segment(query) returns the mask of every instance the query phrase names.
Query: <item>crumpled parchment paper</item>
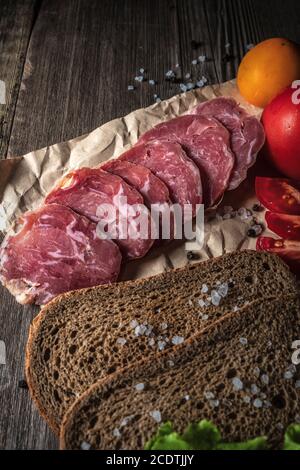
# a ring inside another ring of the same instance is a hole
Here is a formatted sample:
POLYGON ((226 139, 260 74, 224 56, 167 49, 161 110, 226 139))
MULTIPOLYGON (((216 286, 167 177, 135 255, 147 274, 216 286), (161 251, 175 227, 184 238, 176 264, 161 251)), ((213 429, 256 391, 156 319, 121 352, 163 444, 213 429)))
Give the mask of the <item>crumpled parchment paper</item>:
MULTIPOLYGON (((0 161, 0 230, 5 232, 18 216, 27 210, 32 210, 41 204, 45 196, 63 175, 69 171, 83 166, 94 167, 107 160, 116 157, 136 143, 140 135, 157 124, 183 114, 200 102, 220 96, 232 96, 251 114, 260 117, 262 110, 245 102, 239 93, 234 80, 222 84, 208 86, 181 94, 146 108, 136 110, 124 117, 120 117, 105 124, 89 133, 71 140, 33 151, 21 157, 0 161)), ((251 220, 238 217, 222 221, 211 213, 207 217, 205 228, 205 242, 203 247, 198 253, 198 259, 208 259, 238 249, 255 248, 255 240, 246 236, 251 220)), ((145 277, 162 272, 169 268, 182 266, 188 263, 185 242, 175 241, 151 251, 144 259, 130 262, 123 269, 120 279, 132 279, 145 277)), ((243 207, 251 208, 255 200, 253 179, 251 175, 238 189, 227 193, 217 210, 221 212, 224 205, 231 205, 236 209, 243 207)), ((256 217, 259 221, 263 216, 258 213, 256 217)))

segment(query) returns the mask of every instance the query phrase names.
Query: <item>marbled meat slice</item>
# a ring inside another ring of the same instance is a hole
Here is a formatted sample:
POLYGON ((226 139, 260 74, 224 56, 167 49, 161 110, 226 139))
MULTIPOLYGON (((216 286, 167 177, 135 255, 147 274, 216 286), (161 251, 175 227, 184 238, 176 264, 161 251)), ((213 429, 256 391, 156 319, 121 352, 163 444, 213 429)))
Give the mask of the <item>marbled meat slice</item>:
POLYGON ((170 196, 172 203, 177 203, 183 208, 185 203, 191 205, 193 210, 193 216, 196 212, 196 204, 202 204, 202 184, 199 170, 192 160, 188 157, 180 144, 161 140, 159 140, 135 146, 120 156, 119 159, 129 161, 144 166, 149 169, 159 178, 165 183, 169 190, 170 196))
POLYGON ((116 281, 119 274, 121 262, 121 253, 116 244, 110 240, 101 240, 96 234, 96 224, 77 214, 69 208, 55 204, 42 206, 39 210, 25 213, 18 221, 15 228, 15 233, 8 233, 1 246, 0 277, 1 281, 16 298, 19 303, 26 304, 32 303, 45 304, 59 294, 72 290, 116 281))
POLYGON ((79 214, 83 215, 98 224, 98 230, 107 233, 118 245, 124 258, 131 259, 143 257, 149 250, 155 241, 151 237, 151 219, 149 210, 144 204, 143 198, 137 190, 130 186, 120 177, 107 172, 99 168, 82 168, 71 172, 62 179, 56 188, 52 190, 45 200, 46 204, 58 203, 69 207, 79 214))
MULTIPOLYGON (((160 212, 159 221, 160 219, 160 227, 162 224, 162 220, 170 220, 170 233, 167 234, 169 239, 174 238, 174 224, 173 215, 170 211, 170 200, 169 191, 164 182, 152 173, 149 169, 144 166, 140 165, 125 160, 113 159, 100 166, 105 171, 121 176, 128 184, 132 186, 140 192, 144 199, 145 205, 151 210, 152 208, 152 215, 156 210, 160 212)), ((162 228, 158 238, 163 238, 162 228)))
POLYGON ((228 186, 235 159, 230 147, 230 133, 221 123, 214 119, 200 116, 185 115, 160 124, 155 127, 141 136, 138 144, 162 139, 180 143, 189 157, 194 161, 200 170, 201 177, 203 188, 203 200, 206 207, 212 206, 223 194, 228 186))
POLYGON ((216 118, 219 121, 231 132, 231 147, 235 155, 235 165, 229 183, 228 189, 236 189, 247 176, 247 170, 255 163, 257 154, 263 146, 265 139, 265 135, 263 127, 259 120, 255 117, 250 115, 241 107, 237 103, 233 98, 220 97, 215 99, 203 102, 195 107, 189 114, 193 114, 216 118))

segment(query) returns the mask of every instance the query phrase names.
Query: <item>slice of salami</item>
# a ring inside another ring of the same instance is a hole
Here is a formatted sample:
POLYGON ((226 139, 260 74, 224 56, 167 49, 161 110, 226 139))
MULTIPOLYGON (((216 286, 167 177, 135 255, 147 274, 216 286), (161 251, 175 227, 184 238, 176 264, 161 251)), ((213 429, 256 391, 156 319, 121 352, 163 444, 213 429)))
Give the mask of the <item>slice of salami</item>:
POLYGON ((57 204, 43 206, 38 210, 24 214, 19 220, 14 234, 10 233, 5 237, 0 250, 0 279, 21 304, 31 303, 44 304, 59 294, 72 290, 116 281, 119 274, 121 262, 121 253, 116 244, 110 240, 101 240, 96 234, 96 224, 77 214, 68 208, 57 204))
POLYGON ((98 223, 98 230, 102 232, 104 237, 106 232, 111 239, 115 240, 125 258, 130 259, 143 257, 151 247, 154 241, 151 237, 151 220, 149 211, 144 204, 143 198, 137 190, 130 186, 120 177, 107 172, 99 168, 81 168, 68 174, 47 197, 45 202, 48 204, 55 203, 61 204, 69 207, 79 214, 83 215, 93 221, 98 223))
POLYGON ((144 143, 149 142, 155 139, 162 139, 172 142, 176 142, 180 143, 188 155, 196 164, 200 170, 201 177, 203 188, 203 198, 205 206, 209 207, 215 203, 223 194, 227 188, 234 164, 234 156, 230 148, 230 135, 226 128, 215 119, 199 116, 185 115, 160 124, 149 131, 142 135, 138 143, 144 143))
POLYGON ((174 224, 173 215, 170 211, 170 200, 169 191, 165 183, 151 172, 148 168, 125 160, 113 159, 100 166, 101 168, 106 171, 121 177, 130 185, 139 191, 143 197, 146 205, 153 212, 150 214, 154 215, 155 211, 159 211, 157 229, 160 230, 159 234, 159 238, 164 238, 164 233, 169 240, 170 239, 174 238, 174 224), (170 231, 162 232, 162 220, 170 220, 170 231))
POLYGON ((183 208, 185 203, 193 206, 193 215, 195 215, 196 208, 195 205, 202 203, 202 185, 199 170, 192 160, 189 159, 180 144, 161 140, 135 146, 120 156, 119 159, 129 161, 144 166, 149 169, 159 178, 165 183, 169 190, 171 201, 179 204, 183 208))
POLYGON ((228 189, 236 189, 247 176, 247 170, 255 163, 257 154, 264 144, 265 136, 263 127, 257 118, 250 115, 242 108, 241 108, 233 98, 220 97, 215 99, 203 102, 195 107, 189 114, 193 114, 217 118, 231 133, 231 147, 235 155, 235 165, 229 183, 228 189))

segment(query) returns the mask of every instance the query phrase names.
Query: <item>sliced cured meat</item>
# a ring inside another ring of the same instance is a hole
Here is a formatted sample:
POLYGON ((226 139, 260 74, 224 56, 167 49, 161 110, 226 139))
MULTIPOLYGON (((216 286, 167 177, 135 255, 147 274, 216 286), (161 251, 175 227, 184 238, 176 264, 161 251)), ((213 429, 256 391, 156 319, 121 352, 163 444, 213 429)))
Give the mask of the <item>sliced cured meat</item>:
POLYGON ((157 177, 146 167, 123 160, 117 159, 109 161, 100 167, 101 169, 121 177, 129 184, 139 191, 143 196, 145 204, 150 208, 152 204, 170 202, 169 191, 167 187, 163 181, 157 177))
POLYGON ((180 144, 166 141, 154 141, 148 143, 135 146, 120 156, 119 159, 129 161, 144 166, 149 169, 166 184, 169 190, 171 201, 178 204, 183 208, 185 203, 192 205, 194 216, 196 212, 196 204, 202 204, 202 185, 199 170, 192 160, 188 158, 180 144))
MULTIPOLYGON (((167 234, 169 239, 174 237, 174 230, 173 215, 170 211, 170 202, 169 191, 165 183, 151 172, 148 168, 125 160, 113 159, 102 165, 101 168, 106 171, 119 176, 123 178, 128 184, 132 186, 140 192, 144 199, 145 205, 150 209, 152 209, 152 216, 157 209, 160 213, 159 221, 161 226, 163 220, 170 220, 170 233, 167 234), (166 217, 170 214, 168 219, 164 219, 164 213, 166 217)), ((164 232, 160 231, 159 238, 163 238, 164 232)))
POLYGON ((144 143, 149 142, 155 139, 164 139, 170 142, 177 142, 181 144, 187 154, 196 164, 200 170, 201 177, 203 188, 203 199, 206 207, 210 207, 221 197, 228 186, 235 160, 234 156, 230 148, 230 135, 226 128, 215 119, 198 116, 187 115, 179 117, 158 125, 140 137, 139 143, 144 143))
POLYGON ((130 259, 143 257, 152 246, 154 241, 151 237, 151 220, 149 211, 143 202, 143 198, 140 193, 130 186, 120 177, 99 169, 83 168, 69 173, 47 197, 45 202, 62 204, 69 207, 79 214, 83 215, 93 221, 98 223, 98 233, 106 234, 117 243, 124 257, 130 259))
POLYGON ((24 214, 18 221, 15 234, 8 234, 4 240, 0 252, 0 280, 6 286, 19 302, 25 304, 30 303, 45 304, 59 294, 68 291, 117 281, 121 263, 121 253, 116 244, 110 240, 101 240, 96 234, 96 224, 77 214, 68 208, 57 204, 43 206, 38 210, 24 214))
POLYGON ((236 189, 247 176, 247 171, 255 162, 257 154, 264 144, 265 138, 264 128, 257 118, 250 115, 242 108, 241 108, 233 98, 220 97, 215 99, 203 102, 195 107, 189 114, 199 115, 216 118, 219 121, 231 132, 231 147, 235 155, 235 165, 229 183, 228 189, 236 189))

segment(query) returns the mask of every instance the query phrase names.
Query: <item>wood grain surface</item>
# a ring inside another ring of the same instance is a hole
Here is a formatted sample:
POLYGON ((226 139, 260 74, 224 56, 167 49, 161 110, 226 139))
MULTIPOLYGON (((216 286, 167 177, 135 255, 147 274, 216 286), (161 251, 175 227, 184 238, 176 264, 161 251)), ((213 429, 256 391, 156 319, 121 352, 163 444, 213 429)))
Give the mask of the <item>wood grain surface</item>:
MULTIPOLYGON (((154 102, 154 93, 163 99, 179 93, 179 83, 165 80, 165 73, 179 64, 176 75, 180 82, 188 72, 195 78, 205 76, 210 83, 220 82, 234 77, 240 60, 249 44, 274 36, 286 36, 300 43, 300 2, 296 0, 165 0, 80 0, 10 1, 0 0, 0 79, 6 82, 7 94, 6 105, 0 105, 0 153, 1 157, 21 155, 31 150, 83 134, 109 120, 154 102), (146 71, 145 77, 158 81, 154 87, 147 82, 137 83, 133 80, 142 66, 146 71), (192 59, 204 54, 207 59, 203 65, 192 66, 192 59), (135 91, 126 90, 129 84, 135 85, 135 91)), ((18 386, 23 377, 24 353, 30 323, 36 312, 32 307, 20 307, 2 287, 0 293, 0 339, 6 343, 6 365, 0 365, 0 449, 56 449, 57 441, 38 414, 29 397, 28 391, 18 386)))

